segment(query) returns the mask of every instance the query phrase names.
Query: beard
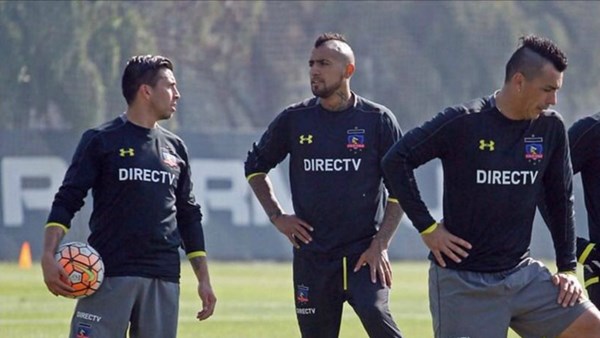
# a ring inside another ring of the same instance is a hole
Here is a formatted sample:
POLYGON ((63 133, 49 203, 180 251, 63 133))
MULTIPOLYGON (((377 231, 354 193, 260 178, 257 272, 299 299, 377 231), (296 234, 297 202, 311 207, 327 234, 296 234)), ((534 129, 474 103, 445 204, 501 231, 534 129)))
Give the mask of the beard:
POLYGON ((311 90, 313 94, 317 97, 324 99, 325 99, 333 95, 341 86, 342 80, 344 79, 341 79, 332 85, 328 86, 323 82, 317 82, 316 85, 311 83, 311 90))
POLYGON ((167 111, 169 112, 165 112, 161 117, 162 120, 168 120, 172 118, 175 113, 174 111, 167 111))

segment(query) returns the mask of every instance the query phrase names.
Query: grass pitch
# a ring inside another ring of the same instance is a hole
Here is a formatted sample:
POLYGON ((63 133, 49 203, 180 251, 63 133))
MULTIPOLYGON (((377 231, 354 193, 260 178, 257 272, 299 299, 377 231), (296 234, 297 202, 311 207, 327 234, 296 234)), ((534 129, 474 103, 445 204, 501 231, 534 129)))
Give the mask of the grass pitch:
MULTIPOLYGON (((218 299, 215 314, 208 320, 199 323, 194 316, 201 306, 196 291, 196 284, 190 266, 184 261, 182 265, 181 295, 178 338, 291 338, 300 336, 296 323, 291 276, 291 263, 251 262, 214 262, 209 262, 212 284, 218 299)), ((75 300, 52 296, 45 287, 39 263, 35 262, 31 269, 23 270, 13 263, 0 263, 0 338, 63 338, 68 336, 69 325, 75 300)), ((390 308, 405 337, 412 338, 432 338, 431 320, 428 308, 427 287, 427 261, 415 262, 393 262, 394 281, 390 302, 390 308)), ((351 307, 345 305, 340 338, 362 338, 367 336, 351 307)), ((511 331, 507 337, 519 337, 511 331)))

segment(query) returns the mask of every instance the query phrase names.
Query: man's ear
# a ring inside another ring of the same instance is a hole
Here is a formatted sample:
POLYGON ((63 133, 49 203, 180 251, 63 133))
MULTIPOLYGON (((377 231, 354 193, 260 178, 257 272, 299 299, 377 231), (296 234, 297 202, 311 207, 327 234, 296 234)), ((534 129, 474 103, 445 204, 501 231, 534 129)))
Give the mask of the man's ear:
POLYGON ((516 72, 513 76, 511 80, 517 91, 517 92, 521 92, 526 80, 525 76, 520 72, 516 72))
POLYGON ((348 63, 350 64, 347 64, 345 70, 345 74, 344 74, 346 78, 350 78, 353 74, 355 70, 355 66, 356 65, 348 63))
POLYGON ((148 99, 150 96, 152 92, 152 87, 146 84, 141 84, 138 90, 138 95, 142 95, 144 98, 148 99))

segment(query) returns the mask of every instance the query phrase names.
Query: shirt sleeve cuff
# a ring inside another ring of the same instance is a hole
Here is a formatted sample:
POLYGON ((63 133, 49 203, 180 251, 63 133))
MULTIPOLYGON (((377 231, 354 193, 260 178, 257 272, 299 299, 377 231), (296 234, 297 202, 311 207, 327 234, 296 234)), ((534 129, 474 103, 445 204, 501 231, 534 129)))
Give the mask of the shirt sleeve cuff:
POLYGON ((206 257, 206 252, 204 251, 193 251, 195 252, 191 252, 186 255, 188 259, 190 259, 198 257, 206 257))
POLYGON ((55 222, 50 222, 45 225, 45 228, 53 227, 57 227, 61 228, 64 232, 65 234, 70 230, 65 225, 55 222))
POLYGON ((266 173, 262 172, 259 172, 251 174, 246 177, 247 181, 249 181, 253 178, 260 175, 266 175, 266 173))
POLYGON ((435 222, 433 224, 421 232, 420 233, 421 235, 425 235, 431 233, 436 230, 437 226, 438 228, 438 224, 439 223, 435 222))

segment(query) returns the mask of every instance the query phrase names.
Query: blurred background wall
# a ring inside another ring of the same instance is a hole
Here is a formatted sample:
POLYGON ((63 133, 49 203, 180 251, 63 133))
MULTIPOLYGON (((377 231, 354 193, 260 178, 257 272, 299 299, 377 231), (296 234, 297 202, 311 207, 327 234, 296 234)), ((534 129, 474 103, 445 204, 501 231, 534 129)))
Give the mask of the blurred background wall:
MULTIPOLYGON (((269 122, 286 106, 311 95, 308 78, 308 59, 315 37, 325 31, 345 33, 357 56, 357 70, 351 82, 355 92, 391 108, 405 132, 423 123, 444 107, 492 93, 503 84, 505 64, 523 35, 533 33, 551 38, 568 54, 569 64, 556 108, 569 126, 577 119, 600 110, 599 63, 600 3, 571 1, 172 1, 0 1, 0 259, 17 259, 21 242, 30 241, 35 259, 41 251, 42 230, 49 207, 82 132, 121 113, 126 107, 119 84, 126 59, 137 54, 162 54, 172 59, 182 97, 175 117, 163 124, 183 137, 190 148, 197 195, 203 207, 210 256, 217 259, 290 259, 290 246, 267 221, 243 178, 243 161, 251 143, 258 138, 269 122)), ((390 253, 394 259, 423 259, 427 252, 408 219, 404 218, 390 253)), ((418 170, 424 197, 439 217, 441 185, 438 162, 418 170)), ((552 244, 543 224, 537 219, 532 249, 537 256, 553 257, 552 244)), ((75 220, 68 239, 86 240, 89 201, 75 220)), ((575 179, 578 234, 587 235, 579 177, 575 179)), ((285 165, 272 174, 290 212, 285 165)))

